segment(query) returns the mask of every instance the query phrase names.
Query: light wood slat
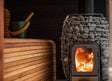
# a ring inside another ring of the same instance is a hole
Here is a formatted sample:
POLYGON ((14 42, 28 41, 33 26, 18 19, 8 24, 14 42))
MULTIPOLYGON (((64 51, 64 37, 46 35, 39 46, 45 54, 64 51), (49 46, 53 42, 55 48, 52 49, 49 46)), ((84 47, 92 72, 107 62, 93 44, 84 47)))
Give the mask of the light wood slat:
POLYGON ((10 53, 4 54, 4 58, 8 58, 16 56, 16 57, 19 56, 31 54, 35 54, 47 52, 51 52, 52 54, 52 49, 42 49, 44 50, 40 49, 38 50, 34 50, 24 51, 20 52, 22 51, 18 52, 10 53))
POLYGON ((26 42, 24 43, 29 42, 27 43, 32 42, 45 42, 43 43, 47 42, 45 43, 49 42, 53 42, 50 40, 38 39, 25 39, 13 38, 15 39, 11 38, 5 38, 4 41, 4 43, 21 43, 26 42))
POLYGON ((51 74, 54 73, 50 70, 49 70, 47 71, 46 71, 38 75, 39 76, 36 75, 32 77, 25 80, 23 81, 42 81, 47 80, 47 77, 50 77, 51 74), (48 75, 49 75, 49 76, 48 76, 48 75))
MULTIPOLYGON (((33 76, 32 80, 30 81, 47 81, 50 77, 51 79, 51 75, 53 72, 52 71, 48 71, 48 73, 44 72, 46 73, 42 73, 44 74, 40 76, 33 76)), ((24 80, 27 81, 27 80, 28 79, 24 80)))
MULTIPOLYGON (((49 79, 52 79, 52 81, 53 81, 53 72, 52 70, 51 75, 49 72, 50 75, 47 74, 46 76, 45 74, 46 77, 43 79, 43 78, 39 81, 49 81, 49 79), (47 78, 47 75, 49 76, 47 78)), ((33 81, 37 81, 39 80, 35 80, 33 81)))
POLYGON ((35 68, 45 64, 48 63, 52 63, 50 62, 43 62, 43 63, 36 65, 35 65, 25 68, 20 69, 9 73, 4 74, 4 78, 7 78, 21 73, 35 68))
POLYGON ((42 78, 38 79, 38 77, 35 79, 31 81, 47 81, 50 77, 51 79, 51 74, 52 76, 53 72, 50 73, 50 71, 48 75, 48 73, 43 76, 42 77, 42 78), (43 77, 44 77, 45 78, 43 78, 43 77))
POLYGON ((23 68, 28 67, 34 65, 39 64, 43 62, 46 62, 52 60, 52 58, 46 58, 48 59, 43 59, 36 61, 35 61, 28 63, 23 64, 15 66, 5 69, 4 68, 4 73, 6 73, 17 70, 23 68))
POLYGON ((48 69, 44 69, 36 72, 32 74, 30 74, 26 76, 16 80, 14 81, 33 81, 34 79, 38 79, 38 81, 40 81, 44 78, 45 78, 46 75, 49 75, 50 76, 52 72, 50 69, 52 68, 46 68, 48 69))
POLYGON ((49 52, 45 52, 45 53, 34 54, 30 54, 28 55, 15 57, 4 59, 4 63, 7 63, 19 60, 30 58, 35 57, 39 56, 38 57, 46 55, 51 55, 53 53, 49 52))
POLYGON ((36 76, 38 75, 36 75, 30 78, 25 80, 26 81, 47 81, 47 79, 51 76, 52 72, 51 71, 47 71, 45 72, 41 75, 36 76))
POLYGON ((49 72, 51 68, 47 68, 42 70, 41 70, 31 74, 25 76, 21 78, 14 80, 17 81, 31 81, 34 79, 33 76, 37 77, 35 76, 37 76, 41 77, 38 75, 42 75, 43 72, 43 75, 46 71, 49 72))
POLYGON ((47 56, 39 57, 33 57, 29 59, 29 58, 21 60, 15 61, 10 63, 6 63, 4 64, 4 68, 14 67, 14 66, 27 63, 40 60, 43 59, 45 59, 50 57, 52 56, 45 55, 47 56))
MULTIPOLYGON (((47 75, 48 77, 51 76, 53 72, 51 70, 46 71, 40 74, 38 76, 36 75, 25 80, 25 81, 33 81, 34 79, 35 81, 37 80, 37 81, 43 81, 43 79, 47 79, 45 78, 47 75), (50 74, 50 75, 49 74, 50 74), (48 75, 49 75, 49 76, 48 75)), ((52 68, 51 68, 52 69, 52 68)))
POLYGON ((29 46, 51 46, 51 43, 43 43, 45 42, 39 43, 41 42, 37 43, 33 43, 29 42, 31 43, 27 42, 29 43, 5 43, 4 47, 6 48, 10 48, 14 47, 12 48, 17 47, 23 47, 26 46, 24 47, 29 46))
POLYGON ((13 52, 22 51, 32 50, 36 49, 34 50, 39 49, 48 49, 53 47, 51 46, 28 46, 30 47, 25 47, 13 48, 4 48, 4 53, 8 53, 13 52))
POLYGON ((42 68, 35 67, 35 68, 21 73, 17 75, 15 75, 11 77, 5 79, 5 81, 12 81, 19 78, 23 77, 29 74, 33 73, 37 71, 39 71, 46 68, 46 67, 50 67, 52 65, 49 63, 45 63, 47 64, 44 64, 40 66, 38 66, 42 68))

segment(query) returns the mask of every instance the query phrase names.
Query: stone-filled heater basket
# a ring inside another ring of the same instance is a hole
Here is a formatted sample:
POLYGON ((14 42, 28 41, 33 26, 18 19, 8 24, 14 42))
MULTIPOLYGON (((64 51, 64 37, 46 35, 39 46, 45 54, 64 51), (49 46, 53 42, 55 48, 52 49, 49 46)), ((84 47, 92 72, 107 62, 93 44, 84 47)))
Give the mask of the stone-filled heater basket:
MULTIPOLYGON (((97 76, 98 76, 98 79, 96 81, 108 81, 108 67, 109 51, 109 26, 108 22, 105 17, 101 14, 97 13, 90 13, 86 14, 73 14, 67 15, 67 16, 64 21, 63 25, 61 41, 61 56, 63 68, 65 75, 68 81, 73 81, 72 78, 76 76, 72 75, 71 69, 72 65, 71 67, 72 56, 71 58, 72 50, 71 52, 72 47, 76 45, 77 43, 82 44, 80 43, 86 44, 91 43, 89 44, 95 43, 99 48, 98 50, 100 54, 99 55, 100 58, 98 60, 100 60, 100 62, 98 61, 98 68, 96 69, 100 70, 97 76)), ((95 81, 96 80, 89 80, 91 81, 95 81)), ((94 60, 96 60, 95 58, 94 60)))

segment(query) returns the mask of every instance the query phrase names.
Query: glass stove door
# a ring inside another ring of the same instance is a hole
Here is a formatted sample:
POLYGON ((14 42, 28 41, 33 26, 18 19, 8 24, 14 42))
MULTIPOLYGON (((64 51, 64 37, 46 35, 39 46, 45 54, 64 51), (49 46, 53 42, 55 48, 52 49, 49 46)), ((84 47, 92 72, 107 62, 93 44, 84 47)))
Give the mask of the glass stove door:
POLYGON ((94 56, 92 48, 88 48, 83 46, 84 47, 78 48, 76 48, 75 57, 75 61, 74 64, 75 62, 76 71, 79 72, 93 72, 94 62, 94 56))

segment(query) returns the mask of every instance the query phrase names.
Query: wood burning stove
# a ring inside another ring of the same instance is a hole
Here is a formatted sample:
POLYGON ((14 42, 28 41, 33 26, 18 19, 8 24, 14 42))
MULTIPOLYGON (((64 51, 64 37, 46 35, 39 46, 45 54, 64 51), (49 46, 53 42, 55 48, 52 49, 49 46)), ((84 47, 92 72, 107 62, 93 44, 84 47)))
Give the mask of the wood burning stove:
POLYGON ((93 13, 93 4, 94 0, 78 0, 81 1, 85 1, 86 5, 85 3, 86 6, 82 6, 82 4, 80 4, 80 12, 85 12, 87 12, 84 14, 73 14, 67 15, 67 16, 64 22, 63 27, 61 41, 61 54, 63 69, 66 77, 68 81, 108 81, 108 67, 109 49, 109 26, 108 22, 105 17, 101 14, 97 13, 93 13), (82 7, 86 7, 83 10, 82 9, 82 7), (87 13, 88 11, 90 13, 87 13))
POLYGON ((109 26, 108 22, 102 14, 79 14, 81 15, 76 14, 72 14, 67 16, 64 22, 62 34, 61 45, 61 54, 63 66, 64 71, 66 76, 69 81, 83 81, 83 79, 86 79, 90 81, 108 81, 108 65, 109 47, 109 43, 108 39, 109 35, 109 26))
POLYGON ((61 42, 61 54, 63 69, 66 77, 68 81, 108 81, 108 65, 109 47, 109 38, 108 40, 109 34, 109 26, 108 22, 105 17, 101 14, 97 14, 93 13, 92 14, 88 13, 89 14, 72 14, 67 16, 64 22, 62 33, 61 42))

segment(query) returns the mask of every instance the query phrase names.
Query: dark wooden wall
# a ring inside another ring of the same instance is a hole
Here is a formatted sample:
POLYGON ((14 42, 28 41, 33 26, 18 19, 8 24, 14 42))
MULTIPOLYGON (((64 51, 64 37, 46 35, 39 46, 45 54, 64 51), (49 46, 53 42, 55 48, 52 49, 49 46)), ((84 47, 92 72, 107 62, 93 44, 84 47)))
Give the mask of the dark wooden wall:
MULTIPOLYGON (((57 52, 56 50, 57 54, 57 78, 64 78, 64 76, 61 62, 60 55, 61 55, 60 52, 60 42, 59 37, 61 37, 61 33, 62 27, 63 22, 67 14, 78 13, 78 0, 5 0, 5 7, 9 9, 11 13, 11 17, 12 21, 16 21, 21 20, 19 21, 23 20, 24 21, 27 16, 33 11, 36 14, 32 17, 31 22, 31 24, 29 30, 29 34, 28 38, 45 39, 49 39, 55 41, 55 42, 57 46, 57 52)), ((104 1, 100 0, 96 0, 95 3, 95 12, 97 12, 104 13, 104 9, 105 7, 104 2, 105 0, 104 1)))

